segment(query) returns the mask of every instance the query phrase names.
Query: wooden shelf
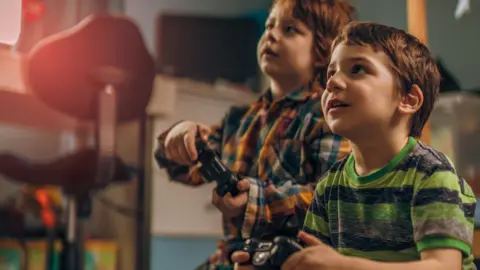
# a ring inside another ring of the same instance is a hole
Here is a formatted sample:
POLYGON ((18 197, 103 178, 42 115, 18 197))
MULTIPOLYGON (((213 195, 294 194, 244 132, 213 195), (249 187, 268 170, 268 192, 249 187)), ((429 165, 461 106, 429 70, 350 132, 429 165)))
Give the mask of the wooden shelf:
POLYGON ((473 243, 472 252, 475 258, 480 258, 480 230, 475 230, 474 233, 474 239, 473 243))
MULTIPOLYGON (((425 44, 428 44, 428 32, 427 21, 426 0, 407 0, 407 22, 408 32, 416 37, 425 44)), ((424 128, 422 133, 421 140, 428 144, 430 143, 430 121, 427 121, 424 128)))

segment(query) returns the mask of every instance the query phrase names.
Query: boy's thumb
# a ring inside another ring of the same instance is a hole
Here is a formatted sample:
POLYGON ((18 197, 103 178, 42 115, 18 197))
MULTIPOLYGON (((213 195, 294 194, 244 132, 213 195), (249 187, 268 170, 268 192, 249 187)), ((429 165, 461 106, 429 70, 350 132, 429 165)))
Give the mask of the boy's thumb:
POLYGON ((324 244, 320 240, 313 235, 307 233, 303 231, 300 231, 298 235, 298 236, 301 241, 302 242, 308 246, 312 246, 324 244))
POLYGON ((250 257, 248 253, 246 252, 240 252, 238 251, 233 253, 231 259, 234 263, 238 263, 242 264, 243 263, 248 262, 248 261, 250 257))
POLYGON ((203 140, 208 141, 209 136, 211 131, 209 127, 204 125, 199 124, 197 127, 200 136, 203 140))

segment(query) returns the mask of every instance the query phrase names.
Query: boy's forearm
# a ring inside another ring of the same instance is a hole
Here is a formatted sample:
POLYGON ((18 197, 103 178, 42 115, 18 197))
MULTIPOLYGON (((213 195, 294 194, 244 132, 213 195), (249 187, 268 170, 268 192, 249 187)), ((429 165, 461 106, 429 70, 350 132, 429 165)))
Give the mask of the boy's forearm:
MULTIPOLYGON (((413 270, 456 270, 458 269, 449 269, 449 267, 434 259, 422 260, 410 262, 398 262, 394 263, 374 261, 356 257, 345 257, 345 262, 342 266, 341 270, 406 270, 404 269, 413 270)), ((458 270, 462 268, 459 266, 458 270)))

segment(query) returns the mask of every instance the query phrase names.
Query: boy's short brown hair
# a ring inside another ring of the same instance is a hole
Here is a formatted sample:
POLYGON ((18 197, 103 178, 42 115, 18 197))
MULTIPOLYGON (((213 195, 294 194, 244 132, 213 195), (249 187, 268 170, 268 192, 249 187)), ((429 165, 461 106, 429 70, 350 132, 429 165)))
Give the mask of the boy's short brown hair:
POLYGON ((273 6, 279 6, 291 12, 291 15, 305 24, 312 31, 314 38, 314 47, 313 49, 315 60, 314 66, 315 70, 315 80, 324 88, 326 84, 326 77, 327 69, 330 59, 330 48, 333 41, 342 28, 356 18, 356 11, 354 7, 347 2, 339 0, 274 0, 273 6))
POLYGON ((437 65, 428 48, 415 37, 402 30, 392 27, 369 22, 352 22, 344 28, 334 41, 331 50, 333 51, 338 44, 345 42, 350 45, 370 46, 376 51, 383 51, 390 59, 392 63, 392 67, 398 77, 401 89, 403 94, 407 94, 411 89, 412 85, 417 85, 422 91, 424 98, 421 108, 413 115, 409 136, 420 137, 422 130, 430 115, 439 92, 440 76, 437 65))

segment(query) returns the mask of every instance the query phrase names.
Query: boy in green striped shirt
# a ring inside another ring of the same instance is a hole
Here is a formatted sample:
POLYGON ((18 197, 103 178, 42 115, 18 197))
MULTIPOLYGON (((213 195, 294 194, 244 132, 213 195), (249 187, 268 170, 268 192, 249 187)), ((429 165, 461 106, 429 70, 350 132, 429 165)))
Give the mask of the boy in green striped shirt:
MULTIPOLYGON (((327 77, 328 82, 322 98, 323 111, 327 122, 332 131, 348 139, 352 147, 352 153, 335 164, 327 174, 319 181, 314 198, 307 213, 303 231, 298 236, 308 247, 290 256, 282 266, 282 270, 431 270, 466 270, 476 269, 471 251, 473 236, 473 220, 476 199, 470 187, 456 172, 453 165, 445 155, 417 140, 430 114, 439 89, 440 77, 437 67, 426 46, 402 30, 377 24, 355 22, 348 25, 332 44, 333 51, 327 77)), ((232 258, 237 262, 247 261, 248 254, 236 253, 232 258)))
POLYGON ((333 132, 347 138, 352 146, 352 154, 336 163, 318 184, 315 197, 307 214, 301 239, 310 244, 308 248, 291 256, 285 263, 283 269, 305 269, 394 270, 399 269, 420 270, 459 270, 476 269, 471 251, 473 236, 473 221, 476 199, 469 185, 457 174, 453 165, 444 154, 414 139, 420 136, 438 94, 440 78, 436 65, 427 48, 415 38, 401 30, 377 24, 356 22, 347 26, 332 44, 333 51, 328 73, 328 84, 322 98, 322 104, 326 120, 333 132))

